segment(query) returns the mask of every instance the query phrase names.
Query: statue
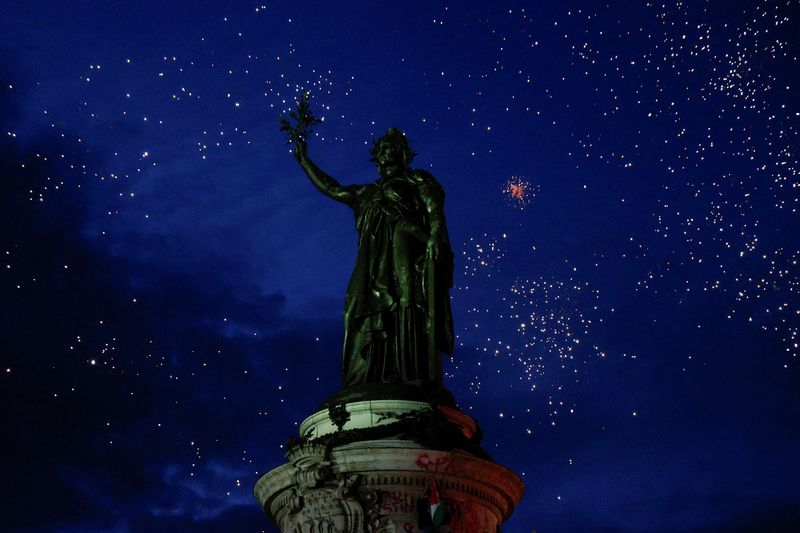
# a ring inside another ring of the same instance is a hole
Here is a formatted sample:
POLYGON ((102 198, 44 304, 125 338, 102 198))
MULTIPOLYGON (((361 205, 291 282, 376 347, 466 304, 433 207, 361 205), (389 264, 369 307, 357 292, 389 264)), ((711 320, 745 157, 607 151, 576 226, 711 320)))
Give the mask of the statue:
POLYGON ((317 121, 308 108, 308 95, 302 97, 295 112, 280 121, 299 164, 319 191, 353 209, 358 237, 358 253, 346 295, 344 315, 343 386, 300 424, 299 433, 284 445, 288 462, 261 476, 253 492, 262 507, 282 532, 375 533, 428 530, 442 521, 433 509, 449 510, 451 519, 448 531, 496 531, 522 497, 524 486, 515 474, 494 463, 480 444, 482 433, 475 421, 458 409, 454 398, 442 384, 441 356, 453 350, 453 332, 449 293, 452 284, 453 260, 445 222, 443 189, 430 173, 409 167, 414 155, 403 132, 393 127, 373 143, 370 153, 379 175, 374 182, 362 185, 342 185, 320 169, 309 157, 307 139, 317 121))
POLYGON ((300 102, 296 113, 289 114, 296 120, 296 127, 282 118, 283 130, 289 132, 289 142, 293 144, 295 158, 316 188, 329 198, 348 205, 353 210, 358 236, 358 251, 355 266, 347 289, 344 314, 343 383, 345 389, 367 384, 403 383, 440 389, 442 380, 441 353, 452 353, 454 339, 449 291, 452 284, 453 258, 446 227, 444 211, 444 190, 430 173, 409 166, 415 155, 402 131, 392 128, 374 142, 370 153, 379 173, 378 180, 362 185, 342 185, 319 168, 309 157, 306 139, 317 119, 310 113, 306 94, 300 102))

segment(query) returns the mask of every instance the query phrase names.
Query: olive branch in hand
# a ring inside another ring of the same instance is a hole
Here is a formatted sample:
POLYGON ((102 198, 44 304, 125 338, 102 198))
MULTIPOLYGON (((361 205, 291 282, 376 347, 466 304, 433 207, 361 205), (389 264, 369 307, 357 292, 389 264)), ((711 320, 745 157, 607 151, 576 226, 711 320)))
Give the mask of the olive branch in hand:
POLYGON ((313 131, 313 127, 323 122, 314 116, 310 109, 309 103, 310 93, 305 92, 298 103, 296 110, 288 113, 289 119, 283 114, 279 119, 279 123, 281 124, 280 131, 286 131, 288 136, 287 144, 293 144, 297 145, 304 142, 313 131), (290 122, 289 118, 293 119, 294 125, 290 122))

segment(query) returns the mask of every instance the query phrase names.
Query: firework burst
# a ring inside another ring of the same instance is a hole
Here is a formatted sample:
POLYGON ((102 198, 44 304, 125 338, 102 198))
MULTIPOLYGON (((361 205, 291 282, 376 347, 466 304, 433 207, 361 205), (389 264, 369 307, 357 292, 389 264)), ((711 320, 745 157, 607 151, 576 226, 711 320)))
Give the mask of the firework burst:
POLYGON ((538 186, 533 185, 529 182, 518 176, 513 176, 503 185, 502 192, 506 197, 508 202, 514 207, 523 210, 530 204, 535 195, 538 191, 538 186))

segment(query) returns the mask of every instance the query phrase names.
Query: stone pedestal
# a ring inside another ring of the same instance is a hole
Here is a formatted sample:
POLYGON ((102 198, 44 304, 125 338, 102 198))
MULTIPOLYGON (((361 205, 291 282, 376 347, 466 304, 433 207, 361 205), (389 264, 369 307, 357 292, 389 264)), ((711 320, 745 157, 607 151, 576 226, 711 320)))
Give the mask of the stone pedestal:
POLYGON ((418 532, 418 505, 427 505, 426 490, 434 479, 442 501, 449 511, 450 522, 439 530, 460 533, 494 533, 520 500, 524 490, 521 480, 509 470, 493 462, 479 445, 480 434, 474 421, 456 408, 419 401, 380 399, 334 404, 311 415, 301 425, 299 438, 287 443, 287 463, 262 476, 255 488, 255 495, 269 517, 276 522, 283 533, 359 533, 418 532))

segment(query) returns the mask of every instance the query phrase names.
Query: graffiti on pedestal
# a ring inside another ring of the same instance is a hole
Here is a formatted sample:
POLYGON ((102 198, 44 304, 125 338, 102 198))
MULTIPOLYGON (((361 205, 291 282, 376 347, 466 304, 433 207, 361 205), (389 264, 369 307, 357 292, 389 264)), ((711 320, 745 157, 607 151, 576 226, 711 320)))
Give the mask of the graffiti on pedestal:
POLYGON ((448 501, 447 506, 450 516, 450 524, 451 530, 463 533, 482 533, 488 531, 494 531, 497 526, 496 522, 486 509, 470 500, 448 501))
POLYGON ((396 491, 382 490, 380 500, 380 508, 382 512, 395 513, 411 513, 416 507, 416 498, 413 494, 409 494, 401 491, 396 491))
POLYGON ((448 455, 444 455, 436 457, 432 457, 426 452, 419 454, 415 462, 416 465, 427 472, 436 473, 452 473, 451 457, 448 455))

